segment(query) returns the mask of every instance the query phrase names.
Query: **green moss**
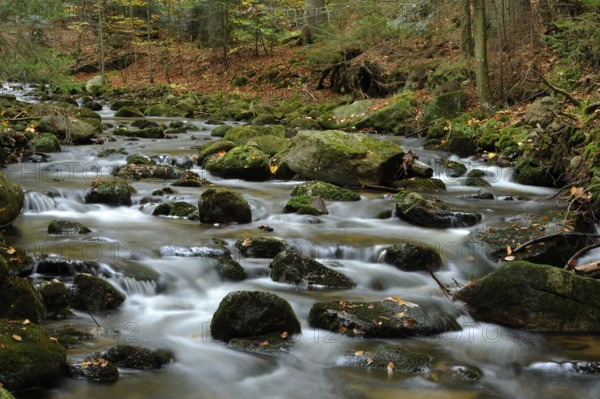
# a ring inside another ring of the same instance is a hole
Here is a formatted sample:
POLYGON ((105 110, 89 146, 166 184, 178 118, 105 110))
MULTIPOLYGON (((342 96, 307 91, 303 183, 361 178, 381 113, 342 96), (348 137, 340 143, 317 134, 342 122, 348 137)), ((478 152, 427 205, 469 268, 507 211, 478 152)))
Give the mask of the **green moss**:
POLYGON ((152 127, 140 129, 132 130, 125 128, 118 128, 113 131, 113 135, 122 136, 133 138, 141 138, 156 139, 165 138, 165 128, 161 126, 162 127, 152 127))
POLYGON ((73 281, 74 291, 72 297, 72 306, 77 309, 87 311, 93 311, 118 308, 125 301, 125 296, 108 282, 98 277, 82 273, 76 275, 73 281))
POLYGON ((161 116, 178 117, 182 117, 186 116, 186 111, 176 107, 166 104, 155 104, 145 108, 144 113, 147 116, 161 116))
POLYGON ((431 192, 446 191, 446 187, 443 181, 439 179, 435 178, 412 178, 410 179, 398 180, 391 183, 392 187, 405 190, 409 190, 423 192, 431 192))
POLYGON ((218 141, 211 142, 201 147, 198 157, 197 161, 198 165, 202 165, 205 159, 212 154, 226 152, 236 147, 236 144, 231 141, 225 140, 216 140, 218 141))
POLYGON ((142 154, 133 154, 129 156, 126 159, 127 164, 146 165, 151 165, 155 164, 155 162, 147 156, 146 156, 142 154))
POLYGON ((359 201, 361 196, 350 190, 342 188, 330 183, 315 181, 309 181, 295 187, 290 194, 292 197, 299 196, 318 196, 325 200, 336 201, 359 201))
POLYGON ((285 131, 283 127, 277 126, 236 126, 226 132, 223 139, 234 142, 237 145, 244 145, 254 138, 267 135, 273 136, 281 138, 285 138, 285 131))
POLYGON ((233 149, 223 155, 217 153, 206 158, 203 165, 209 172, 215 175, 226 178, 239 178, 252 181, 262 181, 271 177, 271 173, 269 169, 269 156, 264 153, 255 147, 249 146, 241 146, 233 149))
POLYGON ((459 177, 463 175, 467 172, 467 167, 460 162, 440 159, 435 160, 436 165, 436 169, 439 171, 439 175, 455 178, 459 177))
POLYGON ((200 221, 203 223, 250 223, 252 220, 250 205, 241 195, 224 188, 210 188, 201 194, 198 205, 200 221))
POLYGON ((551 186, 554 184, 551 176, 547 169, 543 167, 532 158, 530 157, 522 157, 515 163, 514 180, 519 183, 528 185, 551 186))
POLYGON ((230 281, 242 281, 246 279, 247 275, 243 267, 236 261, 227 256, 221 256, 216 259, 216 269, 220 276, 224 279, 230 281))
POLYGON ((321 215, 329 213, 324 206, 320 197, 305 195, 299 195, 293 197, 285 204, 284 209, 284 213, 296 213, 306 215, 321 215))
POLYGON ((172 216, 189 219, 190 220, 199 220, 198 212, 198 208, 195 206, 183 201, 177 201, 172 203, 170 209, 169 215, 172 216))
POLYGON ((64 283, 57 281, 50 282, 43 282, 40 288, 40 295, 47 311, 54 314, 55 317, 63 318, 72 315, 70 308, 70 301, 69 292, 64 283))
POLYGON ((128 106, 123 106, 118 109, 115 114, 115 117, 122 117, 126 118, 133 117, 143 117, 144 115, 137 107, 130 105, 126 105, 128 106))
POLYGON ((433 98, 425 107, 424 116, 426 121, 431 121, 442 118, 452 118, 465 111, 467 105, 468 97, 465 91, 461 90, 457 90, 441 94, 433 98))
POLYGON ((85 195, 85 202, 90 203, 102 203, 115 206, 124 205, 128 206, 132 205, 131 195, 137 191, 131 186, 124 182, 101 182, 95 181, 92 186, 85 195))
POLYGON ((47 228, 48 234, 87 234, 91 232, 89 228, 82 224, 78 222, 73 221, 64 219, 56 219, 51 221, 47 228))
POLYGON ((284 239, 277 237, 251 236, 249 237, 244 237, 237 240, 234 245, 244 256, 252 258, 272 258, 285 249, 289 246, 284 239))
POLYGON ((393 265, 402 270, 409 271, 434 271, 439 269, 442 264, 441 256, 434 249, 423 245, 410 242, 403 242, 395 244, 391 247, 386 248, 386 251, 384 261, 393 265))
POLYGON ((44 133, 36 135, 33 141, 33 145, 36 152, 42 152, 46 153, 61 152, 60 144, 58 138, 52 133, 44 133))
POLYGON ((38 297, 28 279, 15 276, 10 276, 5 279, 5 283, 0 289, 0 317, 12 319, 28 319, 35 323, 39 323, 45 315, 46 311, 42 303, 38 297))
POLYGON ((291 140, 287 138, 283 138, 270 135, 264 135, 253 138, 247 142, 248 144, 257 146, 261 151, 270 156, 274 156, 276 154, 286 150, 291 146, 291 140))
POLYGON ((24 193, 21 187, 10 179, 7 175, 0 171, 0 209, 3 209, 0 213, 0 226, 4 226, 13 222, 20 214, 24 204, 24 193))
POLYGON ((111 347, 104 355, 105 359, 119 367, 141 370, 161 369, 163 365, 168 363, 173 359, 173 355, 171 352, 164 350, 154 350, 131 345, 122 344, 111 347))

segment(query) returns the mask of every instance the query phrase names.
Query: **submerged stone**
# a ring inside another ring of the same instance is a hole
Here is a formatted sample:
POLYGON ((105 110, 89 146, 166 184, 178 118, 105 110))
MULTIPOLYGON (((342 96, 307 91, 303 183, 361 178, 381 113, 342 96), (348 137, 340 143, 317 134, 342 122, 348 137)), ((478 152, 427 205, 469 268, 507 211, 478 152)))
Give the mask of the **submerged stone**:
POLYGON ((432 357, 426 354, 407 350, 400 346, 384 344, 376 346, 372 351, 356 351, 354 355, 348 359, 346 364, 349 366, 371 369, 392 371, 396 373, 410 373, 423 374, 429 371, 429 368, 432 361, 432 357))
POLYGON ((253 236, 245 237, 236 240, 234 245, 244 256, 252 258, 272 258, 287 248, 288 248, 288 244, 283 238, 277 237, 253 236))
POLYGON ((198 204, 200 221, 203 223, 243 223, 250 223, 252 219, 251 209, 249 204, 241 195, 224 188, 209 188, 201 195, 198 204))
POLYGON ((481 215, 479 214, 453 211, 449 211, 443 208, 440 204, 411 191, 403 191, 395 196, 396 204, 396 212, 398 217, 412 224, 426 227, 439 228, 446 228, 469 227, 481 222, 481 215))
POLYGON ((105 359, 119 367, 143 370, 160 369, 164 365, 173 360, 173 354, 166 350, 161 349, 155 350, 151 350, 146 348, 124 344, 120 344, 110 348, 103 356, 105 359))
POLYGON ((125 301, 125 295, 118 290, 108 282, 96 276, 81 273, 76 275, 73 281, 73 290, 71 298, 72 306, 77 309, 87 311, 93 311, 118 308, 125 301))
POLYGON ((315 196, 320 197, 324 200, 337 201, 359 201, 361 196, 350 190, 342 188, 330 183, 315 181, 310 181, 301 184, 293 188, 291 195, 292 197, 301 196, 315 196))
POLYGON ((384 261, 391 264, 404 271, 434 271, 439 269, 442 264, 442 259, 437 251, 424 245, 410 242, 401 242, 387 248, 384 257, 384 261))
POLYGON ((70 220, 62 219, 54 219, 48 226, 47 230, 49 234, 66 235, 87 234, 91 232, 89 228, 78 222, 70 220))

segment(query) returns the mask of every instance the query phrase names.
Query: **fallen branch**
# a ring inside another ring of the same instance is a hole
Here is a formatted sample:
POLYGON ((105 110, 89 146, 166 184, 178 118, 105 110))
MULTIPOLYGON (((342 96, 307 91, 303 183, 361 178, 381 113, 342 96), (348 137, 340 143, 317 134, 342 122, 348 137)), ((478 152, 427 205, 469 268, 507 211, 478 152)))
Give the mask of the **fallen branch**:
POLYGON ((600 270, 600 261, 596 261, 594 262, 578 266, 577 266, 573 269, 575 270, 579 273, 584 274, 590 274, 596 271, 600 270))
POLYGON ((430 269, 429 272, 431 276, 435 281, 438 285, 444 294, 444 295, 450 299, 452 299, 451 297, 449 288, 446 285, 442 284, 440 280, 435 276, 434 272, 430 269))
POLYGON ((586 115, 587 114, 591 114, 597 110, 600 109, 600 102, 596 103, 594 103, 587 106, 584 111, 586 115))
POLYGON ((547 86, 554 92, 562 95, 571 103, 579 108, 582 108, 582 103, 578 100, 574 98, 571 94, 566 91, 555 86, 548 82, 548 81, 542 74, 537 71, 532 69, 531 71, 538 75, 542 82, 547 86))
POLYGON ((560 233, 544 236, 535 238, 526 242, 523 244, 512 250, 512 254, 520 251, 531 245, 548 240, 556 239, 557 238, 570 236, 577 237, 596 238, 600 238, 599 234, 584 233, 576 232, 564 232, 560 233))
POLYGON ((396 194, 404 190, 394 188, 385 186, 374 185, 370 184, 364 184, 355 188, 360 189, 369 189, 378 191, 382 191, 396 194))
POLYGON ((583 248, 578 251, 573 255, 571 257, 567 262, 564 268, 566 270, 571 270, 575 268, 576 268, 576 260, 583 254, 587 252, 592 249, 600 247, 600 242, 596 242, 594 243, 589 245, 583 248))

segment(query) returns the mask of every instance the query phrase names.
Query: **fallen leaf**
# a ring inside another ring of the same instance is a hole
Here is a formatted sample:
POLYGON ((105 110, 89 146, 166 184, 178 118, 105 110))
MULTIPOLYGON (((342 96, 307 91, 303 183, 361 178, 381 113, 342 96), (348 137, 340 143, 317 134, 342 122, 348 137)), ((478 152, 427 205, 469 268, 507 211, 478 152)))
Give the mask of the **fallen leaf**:
POLYGON ((13 340, 18 342, 22 342, 22 337, 18 335, 14 334, 13 333, 12 338, 13 340))
POLYGON ((220 157, 224 156, 226 153, 226 151, 225 150, 221 150, 217 152, 217 155, 220 157))
POLYGON ((340 327, 339 330, 340 333, 343 334, 347 332, 347 328, 345 327, 340 327))
POLYGON ((24 325, 29 325, 31 323, 29 319, 25 319, 22 323, 24 325))
POLYGON ((267 346, 269 345, 269 341, 264 341, 260 343, 259 346, 262 347, 267 346))
POLYGON ((390 370, 394 370, 395 366, 393 362, 389 362, 387 366, 387 369, 390 370))
POLYGON ((359 356, 363 354, 365 352, 362 350, 358 350, 360 351, 356 351, 354 354, 355 356, 359 356))
POLYGON ((285 331, 279 336, 283 339, 287 339, 289 337, 289 333, 286 331, 285 331))
POLYGON ((16 249, 12 247, 7 247, 9 248, 5 248, 5 252, 10 255, 14 254, 16 251, 16 249))
POLYGON ((252 240, 249 238, 245 237, 243 240, 242 245, 244 247, 248 247, 252 245, 252 240))
POLYGON ((506 250, 507 255, 509 255, 509 257, 512 253, 512 249, 509 245, 508 247, 507 245, 506 250))
POLYGON ((511 261, 515 260, 515 256, 510 255, 512 256, 507 256, 503 259, 507 261, 511 261))
POLYGON ((49 338, 51 342, 56 343, 58 343, 58 339, 54 337, 51 337, 49 338))
POLYGON ((369 364, 373 363, 373 359, 369 357, 365 360, 367 360, 367 365, 371 365, 369 364))
POLYGON ((391 301, 395 302, 400 305, 404 305, 408 307, 418 307, 418 305, 417 304, 406 301, 399 297, 388 297, 384 299, 381 301, 391 301))

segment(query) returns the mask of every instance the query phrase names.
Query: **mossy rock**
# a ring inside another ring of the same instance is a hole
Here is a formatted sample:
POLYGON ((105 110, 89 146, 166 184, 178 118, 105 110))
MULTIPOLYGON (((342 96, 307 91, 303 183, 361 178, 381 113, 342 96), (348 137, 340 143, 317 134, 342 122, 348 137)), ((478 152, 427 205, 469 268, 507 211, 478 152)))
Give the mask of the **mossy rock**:
POLYGON ((400 94, 395 96, 390 99, 391 104, 368 114, 365 118, 356 124, 358 129, 368 128, 380 133, 386 133, 403 134, 410 124, 410 121, 415 114, 416 107, 416 102, 414 98, 414 93, 410 91, 405 91, 400 94))
POLYGON ((245 256, 251 258, 272 258, 287 248, 288 248, 288 244, 283 238, 277 237, 253 236, 245 237, 236 240, 234 246, 245 256))
POLYGON ((70 308, 70 298, 69 291, 65 285, 65 284, 57 280, 42 283, 39 290, 42 301, 47 311, 58 318, 64 318, 72 315, 70 308))
POLYGON ((403 338, 417 336, 425 336, 443 333, 449 331, 459 331, 461 328, 457 321, 458 311, 453 314, 447 314, 435 309, 424 308, 417 304, 406 302, 397 297, 389 297, 381 301, 373 302, 358 302, 342 301, 318 302, 314 303, 310 310, 308 318, 309 322, 312 327, 324 329, 352 337, 377 338, 403 338))
POLYGON ((483 187, 490 187, 492 186, 490 182, 489 182, 483 178, 479 177, 467 177, 464 182, 465 187, 466 186, 483 187))
POLYGON ((322 286, 328 288, 349 289, 357 285, 352 279, 339 272, 328 267, 302 254, 293 248, 289 248, 279 253, 270 263, 271 277, 273 281, 304 286, 322 286))
MULTIPOLYGON (((86 107, 80 107, 82 108, 78 108, 74 113, 74 116, 78 117, 76 118, 87 119, 95 119, 99 121, 101 121, 101 117, 98 113, 91 109, 86 107)), ((100 109, 102 108, 100 105, 100 109)))
POLYGON ((223 178, 238 178, 251 181, 263 181, 268 179, 272 176, 269 167, 269 156, 264 153, 256 147, 248 146, 241 146, 233 149, 222 155, 218 153, 208 156, 203 163, 203 167, 209 171, 210 173, 223 178))
POLYGON ((250 223, 252 220, 251 208, 247 201, 240 195, 225 188, 209 188, 200 196, 198 205, 200 221, 203 223, 208 223, 212 224, 217 223, 221 224, 236 223, 250 223))
POLYGON ((229 125, 222 125, 218 126, 211 131, 211 136, 216 137, 224 137, 227 132, 233 128, 233 126, 229 125))
POLYGON ((96 121, 89 123, 78 118, 70 117, 63 115, 47 115, 42 117, 38 123, 37 131, 44 132, 53 133, 64 142, 76 144, 89 144, 94 136, 101 131, 97 125, 95 125, 96 121))
POLYGON ((55 134, 51 133, 42 133, 35 136, 32 143, 36 152, 50 153, 61 152, 60 142, 59 141, 55 134))
POLYGON ((104 182, 94 181, 85 194, 85 203, 100 203, 115 206, 119 206, 123 205, 128 206, 132 205, 131 195, 137 191, 131 186, 124 182, 104 182))
POLYGON ((286 150, 291 146, 291 140, 287 138, 278 137, 270 135, 262 135, 251 139, 246 143, 249 145, 255 146, 257 147, 266 154, 270 156, 274 156, 276 154, 286 150))
POLYGON ((315 196, 320 197, 325 200, 336 201, 359 201, 361 196, 350 190, 342 188, 330 183, 315 181, 309 181, 294 187, 290 195, 293 197, 298 196, 315 196))
POLYGON ((286 115, 285 119, 283 123, 290 128, 304 130, 315 130, 320 128, 318 121, 311 117, 307 115, 303 115, 296 112, 286 115))
POLYGON ((425 192, 433 192, 446 191, 446 187, 445 183, 441 180, 436 178, 410 178, 408 179, 404 179, 391 182, 390 186, 401 190, 405 190, 425 192))
POLYGON ((139 118, 144 117, 144 115, 140 109, 134 106, 123 106, 118 109, 115 114, 115 117, 132 118, 139 118))
POLYGON ((126 159, 127 164, 144 165, 152 165, 156 163, 149 157, 145 155, 141 154, 131 154, 133 155, 129 155, 126 159))
POLYGON ((122 136, 133 138, 161 139, 166 137, 165 134, 165 128, 162 126, 158 127, 152 127, 140 129, 136 129, 132 130, 125 128, 118 128, 113 131, 113 135, 122 136))
POLYGON ((391 264, 404 271, 436 271, 442 266, 442 258, 436 250, 427 246, 410 242, 401 242, 387 248, 384 258, 384 261, 391 264))
POLYGON ((24 193, 21 187, 10 179, 7 175, 0 171, 0 226, 4 226, 12 223, 20 214, 24 204, 24 193))
POLYGON ((243 267, 236 261, 232 259, 228 256, 221 256, 217 257, 215 266, 218 273, 223 279, 230 281, 242 281, 246 279, 247 275, 243 267))
POLYGON ((102 354, 94 353, 89 356, 80 364, 73 364, 69 365, 69 372, 72 378, 85 380, 98 383, 109 384, 117 382, 119 378, 119 374, 117 366, 105 359, 102 354))
POLYGON ((244 338, 263 335, 271 333, 286 333, 290 335, 300 333, 301 329, 300 324, 293 310, 286 300, 274 294, 258 291, 237 291, 226 294, 213 316, 210 328, 213 338, 227 342, 235 338, 244 338))
POLYGON ((171 184, 173 186, 188 187, 203 187, 213 185, 209 180, 203 179, 194 172, 190 172, 181 177, 171 184))
POLYGON ((216 140, 218 141, 211 142, 203 146, 202 147, 198 155, 197 164, 201 166, 208 156, 215 154, 223 155, 237 146, 231 141, 223 140, 216 140))
POLYGON ((235 126, 227 130, 223 137, 225 140, 233 142, 238 146, 245 145, 250 139, 264 135, 257 130, 254 126, 235 126))
POLYGON ((405 373, 424 374, 428 372, 432 361, 432 357, 426 354, 407 350, 399 346, 386 344, 376 346, 373 350, 365 351, 356 351, 354 355, 348 359, 346 365, 374 370, 392 371, 395 373, 405 373))
POLYGON ((31 275, 36 265, 36 261, 32 255, 27 252, 25 248, 17 246, 13 247, 9 247, 4 245, 0 245, 0 258, 4 259, 7 265, 10 275, 26 276, 31 275))
POLYGON ((115 176, 130 180, 155 179, 166 180, 171 179, 194 178, 200 178, 196 173, 182 168, 168 165, 159 165, 153 164, 149 165, 133 164, 128 164, 121 167, 115 172, 115 176))
POLYGON ((544 186, 554 186, 554 181, 551 175, 547 169, 543 167, 536 161, 529 157, 522 157, 515 163, 513 179, 518 183, 527 185, 544 186))
POLYGON ((172 216, 182 218, 186 218, 190 220, 199 220, 198 213, 198 208, 195 206, 183 201, 177 201, 172 203, 169 215, 172 216))
POLYGON ((35 292, 31 284, 27 279, 16 276, 9 276, 4 278, 4 282, 0 289, 0 317, 11 319, 28 319, 34 323, 38 323, 44 318, 46 311, 42 303, 35 292))
POLYGON ((446 210, 437 202, 429 200, 417 193, 410 191, 404 191, 394 196, 396 203, 396 213, 398 217, 410 223, 424 227, 441 228, 446 228, 469 227, 481 222, 481 214, 451 211, 446 210))
POLYGON ((116 148, 104 148, 98 151, 97 156, 100 158, 106 157, 114 155, 126 155, 128 152, 123 147, 120 147, 116 148))
POLYGON ((15 399, 13 395, 8 391, 5 389, 1 387, 0 388, 0 399, 15 399))
POLYGON ((276 353, 288 350, 294 343, 294 340, 289 339, 289 334, 276 332, 258 336, 241 338, 233 338, 228 343, 229 348, 241 351, 255 353, 276 353))
POLYGON ((56 219, 51 221, 47 228, 48 234, 65 235, 87 234, 92 231, 87 227, 81 223, 75 221, 63 219, 56 219))
POLYGON ((343 105, 336 108, 329 112, 325 113, 318 118, 319 125, 324 129, 336 129, 349 130, 357 127, 357 125, 361 122, 369 115, 370 109, 374 104, 374 102, 370 100, 360 100, 348 105, 343 105))
POLYGON ((426 121, 431 121, 442 118, 447 119, 452 119, 465 111, 467 106, 468 96, 466 92, 462 90, 457 90, 441 94, 435 97, 425 106, 424 117, 426 121))
POLYGON ((178 117, 186 117, 187 112, 179 108, 166 104, 155 104, 145 108, 144 113, 147 116, 157 116, 178 117))
POLYGON ((141 119, 137 119, 131 122, 131 126, 134 127, 141 129, 152 128, 156 128, 163 127, 162 125, 155 121, 150 120, 143 118, 141 119))
POLYGON ((71 303, 73 308, 85 311, 93 311, 118 308, 125 301, 125 295, 123 294, 108 282, 96 276, 81 273, 76 275, 73 281, 73 290, 71 298, 71 303))
POLYGON ((7 390, 17 391, 44 386, 55 387, 63 376, 66 365, 66 349, 51 337, 47 331, 38 325, 17 320, 0 319, 0 365, 0 382, 7 390), (16 335, 20 340, 14 339, 16 335))
POLYGON ((455 299, 466 302, 471 314, 475 319, 511 327, 539 331, 572 332, 600 332, 600 281, 585 277, 578 276, 569 271, 548 265, 542 265, 519 261, 507 263, 491 273, 465 287, 455 295, 455 299))
POLYGON ((141 370, 161 369, 163 365, 167 364, 173 360, 173 354, 169 351, 163 349, 153 350, 136 346, 124 344, 120 344, 110 348, 103 356, 105 359, 119 367, 141 370))
POLYGON ((435 162, 436 166, 436 170, 438 170, 438 174, 442 176, 446 176, 452 178, 457 178, 463 176, 467 172, 467 168, 464 164, 460 162, 441 159, 436 159, 435 162))
POLYGON ((303 215, 325 215, 329 213, 322 198, 314 196, 304 195, 298 195, 291 198, 285 205, 283 209, 285 213, 297 213, 303 215))

